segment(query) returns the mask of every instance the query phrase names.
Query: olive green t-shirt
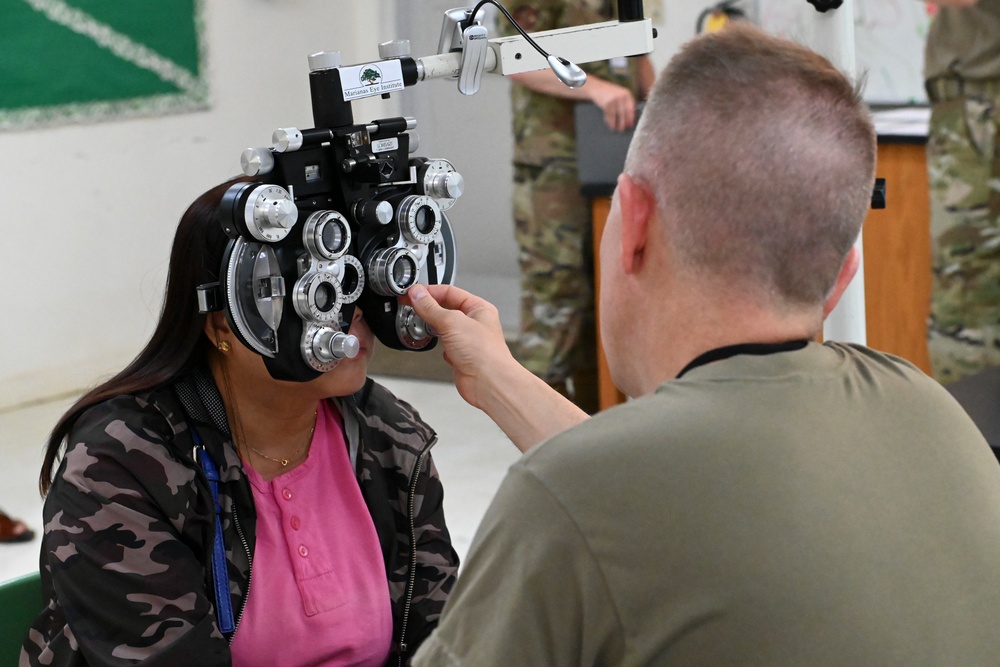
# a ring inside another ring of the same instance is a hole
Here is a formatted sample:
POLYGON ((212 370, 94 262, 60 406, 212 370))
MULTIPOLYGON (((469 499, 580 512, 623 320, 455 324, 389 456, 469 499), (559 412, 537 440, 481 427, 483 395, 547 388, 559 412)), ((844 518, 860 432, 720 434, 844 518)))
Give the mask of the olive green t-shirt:
POLYGON ((976 667, 1000 664, 1000 466, 976 427, 941 386, 904 361, 857 346, 811 343, 804 349, 763 356, 741 355, 699 366, 647 396, 606 411, 532 450, 511 468, 479 528, 439 627, 414 658, 417 667, 582 666, 783 666, 976 667))

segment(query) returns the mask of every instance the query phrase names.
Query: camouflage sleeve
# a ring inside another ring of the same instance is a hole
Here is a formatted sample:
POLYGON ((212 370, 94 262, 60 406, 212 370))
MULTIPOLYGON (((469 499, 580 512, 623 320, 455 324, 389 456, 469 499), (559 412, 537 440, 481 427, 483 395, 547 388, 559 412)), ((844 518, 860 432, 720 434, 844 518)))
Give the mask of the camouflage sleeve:
POLYGON ((407 640, 411 647, 416 647, 429 635, 436 625, 456 579, 459 559, 451 544, 451 540, 445 521, 443 506, 443 488, 432 458, 428 451, 417 482, 414 505, 416 548, 416 563, 414 596, 410 614, 407 640))
MULTIPOLYGON (((132 397, 121 397, 93 408, 83 415, 69 436, 67 452, 44 508, 43 579, 50 596, 51 624, 64 621, 64 628, 49 627, 47 646, 41 649, 54 655, 79 650, 88 665, 230 665, 228 646, 217 629, 212 604, 207 594, 200 550, 210 526, 204 494, 196 492, 195 470, 176 460, 167 444, 175 435, 164 416, 152 406, 132 397)), ((64 655, 53 662, 62 664, 64 655)))
MULTIPOLYGON (((513 17, 524 30, 530 33, 564 27, 563 20, 564 8, 566 4, 565 0, 523 0, 517 3, 512 3, 509 10, 513 17)), ((518 34, 517 31, 503 15, 497 14, 497 29, 500 35, 507 36, 518 34)))

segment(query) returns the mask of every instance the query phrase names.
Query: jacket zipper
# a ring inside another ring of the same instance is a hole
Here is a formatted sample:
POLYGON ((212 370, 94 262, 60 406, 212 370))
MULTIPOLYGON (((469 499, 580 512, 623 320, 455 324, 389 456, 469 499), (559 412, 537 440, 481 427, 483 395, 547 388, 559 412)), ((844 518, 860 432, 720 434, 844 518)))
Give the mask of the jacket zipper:
POLYGON ((399 667, 404 666, 404 658, 408 650, 408 646, 406 642, 406 633, 415 584, 417 553, 415 530, 415 512, 414 505, 415 489, 422 466, 424 456, 437 439, 431 440, 422 452, 418 455, 410 481, 407 509, 409 525, 410 543, 410 564, 406 589, 404 596, 404 605, 401 626, 398 663, 399 667))
POLYGON ((241 604, 235 622, 233 631, 227 641, 231 645, 237 631, 245 609, 248 600, 252 576, 252 556, 246 539, 238 519, 235 502, 233 500, 232 505, 232 514, 234 526, 246 553, 248 561, 248 565, 246 590, 241 600, 241 604))

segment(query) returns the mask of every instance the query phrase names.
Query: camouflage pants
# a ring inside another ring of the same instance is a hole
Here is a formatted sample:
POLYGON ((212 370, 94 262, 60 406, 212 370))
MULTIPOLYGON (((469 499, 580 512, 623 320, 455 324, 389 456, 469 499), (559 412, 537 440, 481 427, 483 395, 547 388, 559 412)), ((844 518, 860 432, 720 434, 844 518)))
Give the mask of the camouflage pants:
POLYGON ((585 411, 594 412, 597 408, 596 357, 596 327, 594 311, 592 223, 589 202, 581 195, 575 160, 553 160, 543 167, 515 164, 514 200, 515 236, 518 244, 521 279, 521 323, 515 353, 520 362, 532 372, 566 395, 585 411))
POLYGON ((950 79, 927 87, 933 102, 927 157, 931 196, 932 276, 931 314, 928 329, 928 344, 933 374, 939 381, 947 383, 1000 363, 1000 148, 1000 82, 967 82, 957 91, 958 83, 950 79), (953 95, 946 94, 945 83, 956 88, 953 95))

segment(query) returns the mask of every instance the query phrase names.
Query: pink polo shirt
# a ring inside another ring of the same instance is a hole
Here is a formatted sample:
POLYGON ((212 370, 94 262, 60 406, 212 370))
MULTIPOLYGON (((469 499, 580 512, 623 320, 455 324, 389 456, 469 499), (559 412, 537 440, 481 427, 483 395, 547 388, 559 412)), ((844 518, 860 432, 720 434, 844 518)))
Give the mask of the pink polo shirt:
POLYGON ((251 484, 257 513, 256 542, 248 600, 231 646, 234 667, 322 665, 333 667, 384 665, 392 643, 392 620, 388 585, 377 535, 350 463, 340 415, 323 401, 318 411, 316 428, 306 462, 266 483, 249 465, 243 466, 251 484))

